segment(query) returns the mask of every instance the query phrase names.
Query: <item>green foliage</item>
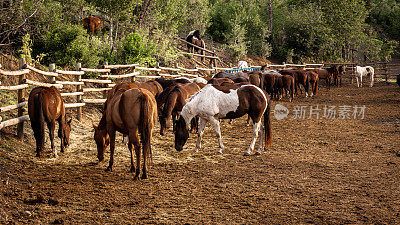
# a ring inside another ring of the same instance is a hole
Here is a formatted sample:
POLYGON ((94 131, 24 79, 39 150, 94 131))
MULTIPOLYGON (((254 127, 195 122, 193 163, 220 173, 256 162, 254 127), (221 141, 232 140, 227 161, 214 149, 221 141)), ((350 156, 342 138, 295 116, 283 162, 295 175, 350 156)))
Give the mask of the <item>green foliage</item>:
POLYGON ((80 25, 63 25, 56 29, 50 32, 45 36, 44 43, 45 47, 44 51, 48 53, 48 57, 45 57, 47 63, 54 62, 59 65, 68 66, 72 66, 81 61, 83 67, 94 67, 98 65, 99 61, 103 60, 105 55, 108 50, 108 45, 98 37, 95 36, 91 37, 87 33, 80 25))
POLYGON ((32 55, 31 57, 32 49, 32 41, 29 34, 25 34, 25 35, 22 39, 22 46, 20 50, 18 52, 20 53, 20 57, 23 58, 25 58, 26 62, 31 65, 32 63, 32 55))
POLYGON ((118 50, 116 55, 114 55, 111 61, 116 61, 118 58, 120 63, 132 64, 133 63, 148 64, 155 67, 156 60, 153 56, 155 51, 155 45, 148 40, 145 35, 136 32, 128 35, 125 38, 121 43, 120 47, 118 50))

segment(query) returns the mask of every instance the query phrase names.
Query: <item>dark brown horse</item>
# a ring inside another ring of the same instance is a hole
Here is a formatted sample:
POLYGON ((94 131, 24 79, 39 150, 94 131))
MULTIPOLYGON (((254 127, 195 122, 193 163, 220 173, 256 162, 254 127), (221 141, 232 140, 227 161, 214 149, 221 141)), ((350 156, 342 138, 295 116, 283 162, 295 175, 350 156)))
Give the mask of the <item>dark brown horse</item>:
POLYGON ((342 77, 345 72, 346 66, 344 65, 337 65, 335 70, 336 70, 334 74, 334 84, 338 87, 342 85, 342 77))
POLYGON ((192 83, 190 84, 178 85, 176 86, 170 91, 163 108, 162 112, 159 117, 160 123, 160 135, 164 135, 168 126, 167 121, 170 121, 169 120, 172 115, 173 121, 175 121, 183 107, 186 103, 186 100, 201 89, 197 84, 192 83))
POLYGON ((213 78, 228 78, 235 82, 236 83, 245 82, 249 82, 249 77, 247 73, 240 72, 232 73, 220 72, 213 76, 213 78))
POLYGON ((332 67, 320 69, 319 68, 310 70, 316 72, 318 75, 319 80, 325 80, 329 90, 330 88, 331 82, 337 71, 336 67, 334 66, 332 66, 332 67))
POLYGON ((308 77, 305 70, 299 69, 292 70, 288 70, 284 69, 285 70, 279 70, 279 73, 283 75, 289 75, 293 77, 295 81, 295 93, 297 93, 297 89, 299 89, 302 95, 302 91, 300 87, 300 83, 302 85, 305 91, 305 95, 306 99, 308 97, 309 87, 308 77))
POLYGON ((258 87, 251 85, 244 85, 236 89, 230 89, 229 87, 212 85, 210 83, 190 99, 183 108, 179 118, 176 122, 175 129, 175 147, 178 151, 182 150, 189 136, 189 123, 196 116, 200 116, 198 139, 196 145, 196 151, 201 148, 201 139, 203 135, 206 124, 206 122, 210 122, 217 135, 219 143, 219 153, 221 153, 224 147, 221 135, 219 119, 233 119, 241 117, 246 114, 250 116, 253 122, 253 137, 250 146, 245 154, 248 155, 252 153, 254 149, 255 143, 260 131, 261 131, 259 150, 254 154, 260 154, 266 145, 268 148, 271 144, 270 102, 268 95, 258 87), (263 115, 264 117, 264 126, 261 125, 263 115))
POLYGON ((71 120, 67 121, 66 120, 65 110, 64 103, 59 91, 53 87, 35 87, 30 93, 28 101, 28 111, 31 123, 32 128, 36 142, 36 156, 39 157, 44 147, 45 135, 45 122, 49 130, 49 134, 51 143, 51 146, 54 157, 57 157, 57 152, 54 146, 54 141, 55 121, 57 120, 59 125, 58 136, 61 140, 61 152, 64 152, 64 148, 69 145, 69 139, 71 127, 71 120))
MULTIPOLYGON (((188 52, 193 53, 197 52, 196 53, 200 52, 201 55, 204 55, 205 42, 201 39, 199 30, 193 30, 187 35, 186 40, 188 42, 196 46, 193 46, 189 44, 187 44, 188 52), (200 47, 204 49, 197 48, 200 47), (194 47, 197 46, 199 47, 194 47)), ((204 57, 201 57, 201 60, 204 61, 204 57)))
POLYGON ((207 84, 220 85, 225 82, 234 83, 231 79, 227 78, 213 78, 209 80, 207 84))
POLYGON ((307 74, 309 78, 309 82, 311 87, 312 92, 311 92, 310 96, 317 95, 318 89, 318 79, 319 81, 318 74, 314 71, 307 71, 307 74))
POLYGON ((294 94, 295 90, 294 89, 295 85, 295 81, 293 77, 289 75, 275 75, 274 95, 275 95, 276 99, 279 100, 282 98, 284 92, 287 97, 287 93, 289 93, 289 100, 291 103, 294 99, 294 94))
POLYGON ((182 84, 190 83, 192 82, 187 79, 172 79, 160 78, 156 78, 155 81, 156 81, 162 86, 163 90, 164 90, 171 86, 174 86, 179 83, 182 84))
POLYGON ((97 146, 99 162, 104 159, 104 153, 109 143, 110 145, 110 161, 106 171, 112 171, 115 146, 115 141, 116 131, 128 136, 129 140, 128 146, 131 156, 131 172, 136 171, 135 175, 135 179, 139 179, 141 160, 141 148, 140 144, 142 144, 143 164, 142 174, 141 179, 147 179, 147 162, 150 157, 151 159, 151 144, 152 130, 157 121, 157 113, 156 102, 153 94, 146 89, 138 88, 129 89, 125 91, 120 88, 110 100, 98 126, 93 126, 95 130, 94 137, 97 146), (135 149, 136 157, 136 169, 133 160, 133 148, 135 149))

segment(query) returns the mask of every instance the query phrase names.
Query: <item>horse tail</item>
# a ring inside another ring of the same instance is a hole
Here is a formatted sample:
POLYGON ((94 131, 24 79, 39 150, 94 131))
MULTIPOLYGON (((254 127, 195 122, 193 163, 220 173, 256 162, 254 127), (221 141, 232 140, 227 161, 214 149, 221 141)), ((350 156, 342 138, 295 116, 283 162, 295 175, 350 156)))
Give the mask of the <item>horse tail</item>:
POLYGON ((266 147, 269 148, 270 148, 272 142, 271 135, 271 122, 270 118, 271 106, 271 102, 269 97, 267 97, 267 103, 266 101, 267 107, 264 113, 264 142, 266 147))
POLYGON ((42 100, 43 102, 43 96, 41 92, 38 92, 34 97, 34 102, 33 100, 34 106, 34 117, 37 117, 35 118, 31 118, 31 123, 34 130, 34 134, 37 144, 37 155, 39 155, 41 150, 43 149, 45 132, 45 118, 43 110, 43 105, 42 100))
MULTIPOLYGON (((141 140, 141 142, 143 146, 143 157, 147 157, 150 161, 152 158, 151 143, 151 136, 152 128, 151 124, 153 121, 152 115, 150 115, 149 104, 150 100, 148 96, 147 96, 142 92, 138 99, 140 102, 140 121, 139 128, 141 140)), ((154 106, 151 106, 154 111, 154 106)))

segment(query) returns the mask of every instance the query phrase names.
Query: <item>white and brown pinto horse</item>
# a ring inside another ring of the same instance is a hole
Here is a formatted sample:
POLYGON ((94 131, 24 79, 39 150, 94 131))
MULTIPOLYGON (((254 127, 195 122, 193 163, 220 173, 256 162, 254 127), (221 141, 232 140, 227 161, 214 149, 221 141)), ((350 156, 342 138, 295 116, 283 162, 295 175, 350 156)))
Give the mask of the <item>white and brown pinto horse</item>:
POLYGON ((365 76, 369 76, 370 78, 370 87, 372 87, 374 83, 374 68, 370 66, 363 67, 359 66, 357 66, 353 69, 355 69, 355 77, 357 81, 357 86, 359 87, 361 86, 362 88, 362 77, 365 76))
POLYGON ((207 121, 211 123, 215 131, 219 141, 219 153, 221 153, 224 147, 221 135, 219 119, 233 119, 241 117, 247 113, 253 121, 253 137, 250 146, 245 155, 250 155, 254 149, 255 143, 259 133, 261 131, 260 145, 256 154, 260 154, 266 145, 268 148, 271 144, 270 102, 268 95, 258 87, 251 85, 245 85, 237 88, 233 88, 213 85, 209 84, 190 98, 183 108, 179 119, 176 123, 175 138, 175 148, 179 151, 181 151, 189 136, 189 126, 190 122, 195 116, 199 116, 200 120, 199 126, 198 137, 196 145, 196 153, 201 147, 201 141, 207 121), (260 123, 264 114, 264 126, 260 123))

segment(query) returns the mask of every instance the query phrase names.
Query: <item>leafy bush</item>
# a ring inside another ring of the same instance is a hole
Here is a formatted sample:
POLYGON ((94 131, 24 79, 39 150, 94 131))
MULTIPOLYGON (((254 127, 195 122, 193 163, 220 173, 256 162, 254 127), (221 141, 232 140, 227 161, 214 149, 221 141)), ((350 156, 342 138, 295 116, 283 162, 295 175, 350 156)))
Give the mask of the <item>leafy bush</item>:
POLYGON ((48 54, 45 58, 47 63, 55 62, 56 64, 64 66, 74 66, 77 62, 81 62, 83 67, 96 67, 99 63, 99 61, 104 60, 104 56, 109 50, 107 42, 103 41, 100 37, 88 35, 86 30, 80 25, 63 25, 58 28, 48 33, 43 40, 44 46, 43 51, 48 54))

